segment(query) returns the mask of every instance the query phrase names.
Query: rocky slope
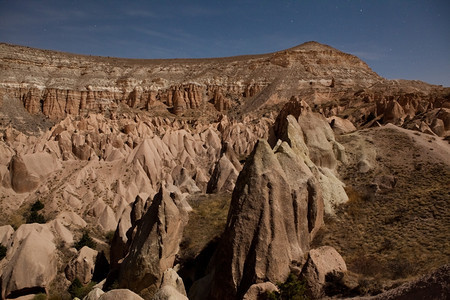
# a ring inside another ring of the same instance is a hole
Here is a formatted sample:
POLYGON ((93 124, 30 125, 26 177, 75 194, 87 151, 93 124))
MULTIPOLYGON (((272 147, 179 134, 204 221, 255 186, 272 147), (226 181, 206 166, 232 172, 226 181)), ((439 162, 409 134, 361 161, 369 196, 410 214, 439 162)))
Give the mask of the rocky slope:
POLYGON ((314 42, 310 42, 284 51, 264 55, 196 60, 136 60, 83 56, 0 44, 0 56, 1 68, 0 87, 21 100, 28 111, 33 114, 40 112, 51 118, 62 118, 68 114, 77 115, 87 111, 114 110, 119 103, 124 103, 130 107, 151 110, 155 102, 162 102, 175 113, 179 114, 186 109, 202 109, 207 102, 211 102, 217 110, 221 111, 240 103, 244 105, 243 109, 255 108, 268 101, 277 101, 290 96, 305 88, 320 90, 330 86, 339 87, 339 91, 369 87, 382 79, 363 62, 353 56, 314 42))
POLYGON ((136 299, 257 299, 266 292, 283 293, 280 283, 293 278, 302 279, 309 298, 373 294, 406 281, 412 272, 423 274, 448 261, 448 213, 450 102, 450 89, 419 82, 383 79, 356 57, 315 42, 309 42, 293 48, 269 54, 211 59, 137 60, 85 56, 0 44, 0 241, 6 252, 0 263, 1 298, 12 298, 41 293, 64 299, 71 296, 83 296, 99 282, 86 299, 113 299, 118 297, 136 299))

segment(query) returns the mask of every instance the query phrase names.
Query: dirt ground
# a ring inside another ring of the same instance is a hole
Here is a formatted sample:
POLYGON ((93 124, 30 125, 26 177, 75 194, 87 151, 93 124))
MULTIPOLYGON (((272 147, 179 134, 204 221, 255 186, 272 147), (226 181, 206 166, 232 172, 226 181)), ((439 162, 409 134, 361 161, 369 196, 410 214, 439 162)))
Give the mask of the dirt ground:
POLYGON ((314 246, 323 245, 330 245, 336 248, 344 258, 350 271, 360 274, 371 281, 374 288, 411 278, 429 271, 450 261, 450 234, 448 230, 450 223, 450 144, 440 138, 387 125, 386 127, 369 129, 338 137, 339 141, 346 147, 349 158, 349 164, 341 167, 340 172, 346 185, 346 189, 350 199, 348 203, 340 207, 335 218, 327 218, 326 223, 314 242, 314 246), (370 170, 363 173, 359 169, 362 159, 370 165, 370 170))

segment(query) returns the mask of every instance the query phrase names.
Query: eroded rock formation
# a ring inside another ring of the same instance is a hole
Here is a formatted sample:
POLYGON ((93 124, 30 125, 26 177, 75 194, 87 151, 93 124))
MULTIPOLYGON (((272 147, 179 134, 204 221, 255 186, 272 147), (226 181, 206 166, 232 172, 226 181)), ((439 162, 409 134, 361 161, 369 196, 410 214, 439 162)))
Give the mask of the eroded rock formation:
POLYGON ((137 292, 146 299, 152 299, 159 288, 164 271, 173 267, 175 256, 179 249, 184 227, 187 222, 187 212, 182 198, 168 192, 165 188, 161 188, 158 194, 156 195, 137 229, 136 235, 133 239, 128 253, 120 267, 119 280, 119 285, 137 292))
MULTIPOLYGON (((450 120, 449 89, 416 81, 384 80, 356 57, 318 43, 310 42, 287 50, 265 55, 198 60, 129 60, 81 56, 0 44, 0 212, 0 241, 7 249, 7 255, 1 262, 2 297, 25 296, 55 288, 66 289, 70 283, 63 274, 57 274, 68 262, 67 279, 78 277, 86 284, 92 278, 94 250, 76 252, 72 247, 82 231, 91 230, 99 247, 106 247, 105 241, 115 229, 111 245, 111 279, 118 274, 120 285, 134 290, 117 290, 105 293, 98 289, 90 295, 92 299, 117 297, 141 299, 135 292, 147 299, 187 298, 185 289, 174 265, 187 215, 216 218, 212 223, 223 224, 229 192, 233 193, 225 231, 205 274, 206 266, 216 242, 200 241, 208 246, 177 259, 181 265, 191 263, 190 258, 202 264, 189 279, 203 278, 194 283, 184 282, 192 298, 251 298, 276 289, 274 283, 285 281, 289 272, 308 278, 315 295, 323 294, 323 279, 336 255, 323 248, 311 250, 311 240, 316 236, 323 239, 323 215, 339 221, 352 215, 335 209, 349 200, 340 177, 351 183, 355 176, 367 186, 375 200, 407 184, 401 181, 402 169, 396 165, 388 172, 380 166, 391 158, 381 153, 397 143, 393 141, 375 149, 371 146, 389 137, 392 132, 409 132, 396 126, 418 131, 406 138, 398 133, 396 137, 404 142, 417 141, 421 149, 412 154, 405 152, 397 160, 415 160, 407 173, 428 169, 425 155, 433 158, 429 174, 414 178, 414 182, 427 182, 426 187, 407 199, 433 199, 420 207, 431 207, 420 221, 432 219, 437 225, 448 210, 436 193, 447 182, 441 178, 447 171, 450 120), (46 224, 22 225, 37 199, 46 206, 38 212, 48 220, 46 224), (212 217, 197 207, 204 199, 220 202, 220 207, 211 206, 212 217), (378 134, 371 140, 369 132, 378 134)), ((351 185, 348 189, 353 199, 360 197, 351 185)), ((198 242, 188 235, 185 247, 198 242)), ((375 251, 384 255, 387 241, 375 251)), ((343 262, 331 271, 344 272, 343 262)), ((347 205, 354 208, 358 201, 350 201, 347 205)), ((395 216, 396 223, 406 221, 395 216)))
POLYGON ((309 252, 310 242, 323 222, 324 206, 323 193, 327 193, 328 209, 330 214, 334 210, 330 207, 337 204, 328 192, 338 186, 346 197, 342 184, 333 174, 332 170, 336 167, 338 160, 333 147, 343 149, 334 139, 334 134, 324 117, 314 114, 306 103, 293 98, 281 111, 274 126, 274 135, 270 138, 277 141, 273 149, 266 141, 260 140, 249 157, 236 182, 224 235, 211 262, 209 275, 195 283, 191 294, 194 299, 205 297, 212 299, 241 299, 252 284, 266 282, 284 282, 292 268, 301 268, 305 262, 305 255, 309 252), (335 178, 334 182, 330 183, 329 178, 335 178))
POLYGON ((56 247, 54 243, 54 235, 45 225, 35 224, 22 225, 13 235, 8 249, 7 256, 0 262, 1 278, 2 298, 13 298, 31 293, 37 293, 46 292, 50 283, 55 277, 57 273, 57 264, 56 247))

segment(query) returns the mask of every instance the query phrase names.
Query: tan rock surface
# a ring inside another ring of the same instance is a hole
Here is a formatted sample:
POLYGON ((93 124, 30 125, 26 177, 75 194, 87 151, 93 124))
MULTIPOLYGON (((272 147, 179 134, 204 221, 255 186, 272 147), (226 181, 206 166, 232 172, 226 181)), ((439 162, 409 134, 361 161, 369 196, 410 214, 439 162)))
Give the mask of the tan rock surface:
POLYGON ((309 42, 290 49, 265 55, 222 58, 211 60, 135 60, 99 58, 68 54, 1 44, 0 49, 0 61, 4 70, 0 80, 1 86, 23 102, 30 113, 36 113, 41 110, 40 99, 43 99, 42 112, 51 118, 62 118, 68 114, 76 115, 86 111, 115 110, 121 102, 132 108, 151 108, 156 99, 173 109, 174 113, 179 114, 186 109, 204 108, 207 101, 211 100, 218 111, 226 110, 233 106, 236 98, 247 102, 249 108, 264 102, 273 94, 289 97, 300 89, 311 86, 311 82, 315 83, 316 90, 329 89, 331 78, 336 78, 334 87, 346 87, 344 82, 349 82, 359 87, 366 87, 382 79, 365 64, 356 57, 315 42, 309 42), (200 74, 191 79, 192 73, 200 74), (347 70, 352 65, 353 73, 347 70), (119 74, 131 74, 124 77, 119 74), (15 82, 21 83, 19 88, 15 82))
POLYGON ((270 293, 272 292, 279 291, 278 287, 272 283, 270 282, 265 282, 263 283, 253 284, 247 291, 243 297, 243 300, 254 300, 263 299, 266 295, 266 293, 270 293))
MULTIPOLYGON (((407 225, 405 244, 417 240, 416 226, 429 233, 420 243, 407 247, 420 265, 430 267, 445 252, 440 241, 448 239, 444 230, 436 231, 448 210, 442 200, 447 182, 441 178, 447 175, 450 96, 449 89, 417 81, 387 80, 380 77, 358 58, 321 44, 311 42, 283 51, 261 55, 199 60, 132 60, 82 56, 15 46, 0 43, 0 225, 13 224, 22 228, 13 235, 22 239, 32 231, 20 225, 31 204, 38 200, 46 204, 41 212, 49 221, 38 234, 47 236, 47 228, 58 245, 57 256, 63 254, 81 228, 93 229, 100 222, 99 230, 92 231, 97 242, 103 245, 106 233, 116 229, 118 245, 114 260, 116 264, 124 257, 137 234, 138 213, 131 216, 130 206, 138 195, 152 199, 162 185, 175 196, 173 201, 188 212, 190 208, 178 190, 189 193, 205 192, 210 182, 214 191, 231 191, 241 167, 259 139, 270 139, 271 149, 283 172, 293 198, 308 195, 307 223, 299 223, 309 237, 301 236, 309 243, 322 223, 322 211, 340 220, 341 212, 351 208, 347 217, 351 219, 355 201, 348 202, 342 179, 352 184, 346 188, 353 200, 362 192, 352 190, 368 184, 371 200, 390 195, 399 195, 398 190, 406 186, 402 195, 388 200, 393 206, 403 198, 409 199, 404 208, 419 200, 425 202, 409 211, 426 211, 407 225), (273 130, 272 124, 281 107, 294 94, 298 99, 285 106, 273 130), (381 168, 391 156, 399 162, 387 171, 381 168), (347 143, 344 148, 340 142, 358 136, 365 142, 347 143), (418 150, 414 153, 402 150, 397 140, 418 150), (403 131, 393 125, 377 128, 388 122, 417 131, 403 131), (382 154, 392 148, 400 152, 390 156, 382 154), (409 182, 417 183, 417 187, 406 182, 404 174, 411 174, 409 182), (354 132, 350 124, 367 130, 354 132), (393 140, 385 142, 392 132, 397 132, 393 140), (440 251, 430 250, 423 245, 431 245, 440 251), (428 226, 427 220, 433 220, 435 227, 428 226), (324 126, 332 118, 334 126, 324 126), (324 199, 324 209, 317 200, 324 199)), ((387 229, 382 223, 369 237, 368 252, 388 256, 381 247, 378 232, 387 229)), ((349 232, 379 221, 370 222, 356 226, 343 222, 340 226, 349 232)), ((17 243, 8 240, 8 258, 15 254, 17 243)), ((343 242, 362 239, 357 231, 343 242)), ((263 268, 257 267, 257 278, 264 278, 263 268)), ((336 234, 332 241, 342 241, 342 235, 336 234)), ((409 219, 409 213, 404 215, 397 224, 409 219)), ((391 220, 391 213, 385 213, 383 220, 391 220)), ((365 202, 369 208, 378 201, 365 202)), ((294 260, 297 269, 303 263, 294 260)), ((279 192, 271 185, 268 190, 279 192)), ((134 209, 143 213, 146 208, 134 209)))
POLYGON ((0 226, 0 244, 4 246, 8 245, 11 238, 14 232, 14 230, 12 226, 10 225, 3 225, 5 226, 0 226))
POLYGON ((29 172, 23 159, 21 156, 14 156, 11 161, 11 176, 10 174, 12 188, 18 193, 22 193, 29 192, 37 188, 40 182, 39 177, 35 174, 29 172))
POLYGON ((165 188, 161 188, 158 194, 156 195, 146 213, 142 218, 142 223, 138 226, 136 235, 131 244, 130 249, 121 266, 119 277, 119 285, 135 291, 147 299, 151 299, 160 287, 162 275, 165 270, 172 267, 181 241, 183 229, 187 221, 187 212, 183 210, 180 203, 177 204, 165 188))
POLYGON ((82 299, 85 300, 97 300, 101 297, 100 296, 104 294, 104 292, 99 288, 94 288, 82 299))
POLYGON ((86 246, 85 246, 79 250, 77 256, 72 259, 68 264, 65 269, 65 274, 67 279, 72 282, 76 277, 80 280, 82 284, 86 284, 90 282, 92 278, 95 266, 95 261, 98 253, 99 252, 86 246))
POLYGON ((327 118, 327 120, 330 124, 330 126, 333 130, 336 135, 338 135, 352 132, 357 130, 357 129, 350 120, 341 118, 336 116, 332 116, 332 117, 327 118))
POLYGON ((161 287, 160 288, 153 298, 153 300, 187 300, 186 292, 184 286, 183 281, 174 270, 170 268, 164 272, 162 279, 161 287))
POLYGON ((56 248, 53 239, 53 235, 45 225, 35 224, 27 224, 20 227, 14 234, 12 238, 12 247, 9 248, 6 258, 2 260, 0 264, 1 268, 2 298, 31 294, 35 291, 40 292, 45 291, 57 273, 57 265, 56 248))
POLYGON ((115 300, 119 299, 128 300, 144 300, 140 296, 133 292, 127 289, 114 289, 103 294, 97 299, 100 300, 115 300))
POLYGON ((308 292, 313 299, 318 299, 324 296, 323 286, 326 284, 326 276, 330 274, 336 277, 340 274, 342 274, 348 270, 343 259, 337 251, 332 247, 328 246, 324 246, 319 248, 310 250, 307 261, 302 272, 302 276, 306 281, 308 288, 308 292))
POLYGON ((286 145, 286 150, 275 153, 265 141, 259 141, 239 176, 233 195, 225 233, 213 260, 210 265, 213 269, 213 279, 210 294, 211 299, 242 297, 249 287, 254 283, 260 281, 268 281, 276 282, 285 280, 289 272, 291 262, 302 264, 303 256, 309 249, 310 232, 321 222, 314 222, 316 211, 311 207, 318 204, 312 203, 322 201, 317 191, 313 193, 314 184, 308 181, 309 169, 296 159, 295 154, 288 152, 290 148, 286 145), (297 173, 297 179, 288 176, 290 172, 297 173))

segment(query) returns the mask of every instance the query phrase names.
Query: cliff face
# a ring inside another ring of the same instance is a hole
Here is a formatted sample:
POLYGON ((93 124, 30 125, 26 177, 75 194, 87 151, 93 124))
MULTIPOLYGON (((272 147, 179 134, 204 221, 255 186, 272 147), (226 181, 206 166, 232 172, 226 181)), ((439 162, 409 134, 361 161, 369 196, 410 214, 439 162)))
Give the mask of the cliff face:
POLYGON ((315 42, 309 42, 294 48, 270 54, 211 59, 140 60, 83 56, 4 44, 0 44, 0 89, 21 100, 28 111, 33 114, 41 112, 46 116, 56 119, 63 118, 68 114, 77 115, 86 112, 96 112, 116 109, 120 102, 130 107, 151 110, 152 105, 158 101, 164 103, 174 114, 180 114, 187 109, 198 109, 210 101, 218 111, 227 110, 234 104, 262 96, 263 100, 257 101, 254 109, 271 99, 284 100, 304 89, 319 90, 333 86, 343 91, 349 88, 364 88, 382 79, 363 62, 356 57, 315 42))
MULTIPOLYGON (((252 299, 276 288, 275 283, 301 275, 315 295, 336 291, 328 289, 327 274, 337 279, 348 269, 357 273, 359 286, 348 286, 351 291, 367 289, 365 282, 375 274, 391 286, 395 279, 430 270, 448 259, 446 222, 450 211, 447 192, 450 175, 450 89, 421 82, 383 79, 356 57, 317 43, 310 42, 300 46, 271 54, 196 60, 137 60, 83 56, 0 44, 0 243, 7 248, 7 256, 0 261, 1 292, 3 297, 16 297, 49 291, 67 293, 74 271, 60 271, 78 269, 84 282, 106 278, 104 253, 98 252, 95 269, 91 263, 77 264, 86 254, 82 249, 75 253, 72 246, 89 231, 103 250, 112 231, 116 228, 110 250, 111 267, 105 288, 117 286, 132 289, 146 299, 185 298, 186 292, 194 299, 252 299), (45 224, 24 225, 37 218, 46 220, 45 224), (42 262, 38 272, 29 272, 34 262, 42 262), (342 254, 345 264, 336 251, 322 245, 333 246, 342 254), (40 203, 39 213, 33 209, 40 203)), ((143 299, 133 293, 122 289, 109 292, 102 297, 143 299)))

